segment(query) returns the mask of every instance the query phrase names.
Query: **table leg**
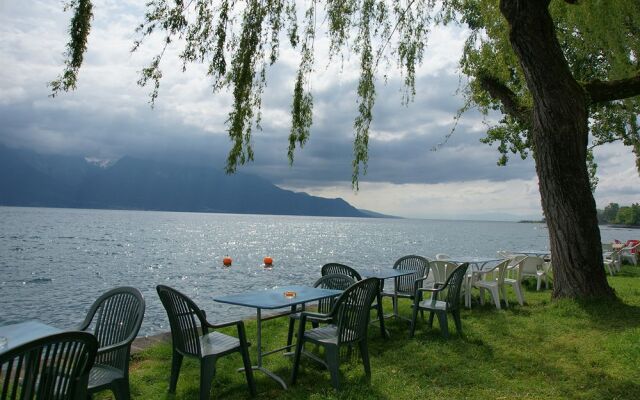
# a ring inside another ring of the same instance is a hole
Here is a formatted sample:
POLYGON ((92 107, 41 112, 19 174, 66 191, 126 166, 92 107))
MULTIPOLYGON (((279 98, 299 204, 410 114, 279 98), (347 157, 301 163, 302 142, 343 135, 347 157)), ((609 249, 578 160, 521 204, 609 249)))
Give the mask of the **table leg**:
MULTIPOLYGON (((262 366, 262 359, 263 355, 262 348, 262 330, 261 326, 262 322, 261 309, 257 308, 257 347, 257 365, 250 367, 255 371, 259 371, 263 373, 277 382, 286 390, 288 387, 284 380, 274 373, 268 370, 262 366)), ((241 368, 237 371, 244 371, 244 368, 241 368)))
MULTIPOLYGON (((382 304, 382 288, 377 294, 377 308, 378 316, 380 327, 382 337, 387 338, 389 337, 389 334, 385 328, 384 321, 385 318, 383 313, 382 304)), ((380 280, 382 285, 383 280, 380 280)))

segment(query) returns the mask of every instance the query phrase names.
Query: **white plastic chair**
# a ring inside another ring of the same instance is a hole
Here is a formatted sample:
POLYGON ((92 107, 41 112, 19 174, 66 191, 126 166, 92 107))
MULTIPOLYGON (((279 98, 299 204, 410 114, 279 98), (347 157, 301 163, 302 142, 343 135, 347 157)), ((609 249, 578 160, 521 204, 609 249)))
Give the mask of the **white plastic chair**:
POLYGON ((525 261, 522 265, 522 278, 533 277, 537 279, 536 290, 538 291, 540 290, 543 279, 545 284, 545 289, 548 287, 547 282, 547 276, 543 266, 545 262, 543 258, 534 256, 524 258, 525 261))
POLYGON ((501 309, 500 296, 500 291, 502 291, 507 308, 508 306, 508 302, 506 298, 506 289, 504 285, 506 270, 510 260, 506 259, 490 270, 474 272, 472 276, 480 278, 476 280, 473 279, 472 285, 480 290, 480 300, 481 304, 484 304, 484 291, 487 290, 490 292, 497 309, 501 309))
POLYGON ((506 285, 512 286, 516 295, 519 304, 523 306, 525 301, 524 298, 523 291, 521 283, 522 279, 522 267, 524 263, 529 257, 520 258, 518 255, 518 260, 513 259, 509 260, 509 265, 506 270, 511 274, 508 276, 505 275, 503 289, 503 296, 506 302, 506 285))
POLYGON ((623 260, 627 260, 627 259, 633 264, 631 265, 636 265, 638 262, 638 252, 640 252, 640 243, 638 243, 634 245, 636 246, 622 248, 619 254, 622 261, 623 260))
POLYGON ((438 284, 444 284, 449 276, 455 269, 458 265, 454 263, 442 260, 438 260, 434 261, 429 261, 429 272, 427 280, 424 284, 429 285, 431 278, 433 281, 432 285, 438 284))
POLYGON ((444 283, 452 272, 457 266, 456 264, 448 261, 440 260, 430 261, 429 266, 430 273, 434 278, 435 283, 444 283))
POLYGON ((609 252, 605 252, 603 255, 603 259, 604 265, 610 275, 613 275, 621 270, 621 255, 622 249, 616 250, 609 252))

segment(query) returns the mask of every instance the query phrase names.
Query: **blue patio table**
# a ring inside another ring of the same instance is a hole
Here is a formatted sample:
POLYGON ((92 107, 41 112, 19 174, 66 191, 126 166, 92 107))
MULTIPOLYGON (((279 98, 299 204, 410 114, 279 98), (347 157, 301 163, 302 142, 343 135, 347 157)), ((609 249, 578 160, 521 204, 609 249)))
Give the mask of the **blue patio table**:
POLYGON ((382 293, 384 286, 384 280, 412 274, 415 272, 413 271, 401 270, 389 268, 380 268, 378 269, 357 269, 358 273, 364 278, 374 277, 379 279, 380 285, 379 284, 380 290, 377 296, 378 318, 382 336, 388 338, 389 334, 384 325, 384 321, 385 317, 397 316, 395 313, 388 316, 383 315, 382 302, 382 293))
POLYGON ((467 308, 471 308, 471 289, 476 273, 480 272, 489 264, 503 260, 503 258, 491 257, 479 257, 459 256, 458 256, 445 260, 459 265, 463 263, 469 263, 471 270, 465 278, 465 305, 467 308))
POLYGON ((267 290, 259 290, 237 294, 226 295, 213 298, 214 301, 229 304, 247 307, 256 308, 257 332, 257 364, 251 367, 254 370, 261 371, 279 383, 284 389, 288 389, 286 383, 279 376, 263 367, 262 362, 262 358, 267 355, 291 348, 296 345, 285 346, 272 350, 266 352, 262 352, 262 330, 261 326, 263 321, 296 312, 298 305, 304 307, 305 303, 316 301, 321 299, 339 296, 343 292, 339 290, 324 289, 298 285, 289 285, 267 290), (262 309, 272 310, 286 307, 290 307, 290 312, 277 314, 262 318, 262 309), (286 296, 284 292, 295 292, 295 297, 286 296))
POLYGON ((0 346, 0 354, 7 352, 25 343, 53 334, 62 332, 62 330, 44 323, 37 320, 30 320, 22 322, 8 325, 0 326, 0 339, 3 343, 0 346))

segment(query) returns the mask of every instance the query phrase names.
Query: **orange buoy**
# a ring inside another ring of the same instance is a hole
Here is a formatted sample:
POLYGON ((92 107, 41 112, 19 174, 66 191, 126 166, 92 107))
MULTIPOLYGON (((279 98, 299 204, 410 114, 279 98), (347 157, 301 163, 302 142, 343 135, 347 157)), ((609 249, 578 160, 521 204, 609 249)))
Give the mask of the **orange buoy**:
POLYGON ((232 261, 231 257, 227 256, 226 255, 223 259, 223 265, 228 267, 232 265, 232 261))
POLYGON ((268 256, 263 259, 263 261, 265 266, 272 266, 273 262, 273 259, 270 257, 268 256))

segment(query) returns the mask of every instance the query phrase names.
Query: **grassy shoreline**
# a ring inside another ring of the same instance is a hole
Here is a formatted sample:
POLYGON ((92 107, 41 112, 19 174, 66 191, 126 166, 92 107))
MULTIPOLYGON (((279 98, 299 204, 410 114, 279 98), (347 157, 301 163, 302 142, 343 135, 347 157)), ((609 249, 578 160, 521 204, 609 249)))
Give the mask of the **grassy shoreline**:
MULTIPOLYGON (((312 361, 304 358, 297 385, 285 391, 274 381, 259 372, 255 374, 259 398, 310 399, 341 398, 369 399, 420 398, 489 399, 640 399, 640 268, 626 265, 621 273, 609 279, 621 301, 581 304, 571 301, 550 301, 550 290, 536 292, 534 285, 527 285, 525 296, 528 303, 522 307, 515 303, 515 296, 510 292, 510 308, 499 311, 489 304, 482 306, 475 303, 472 310, 464 310, 462 314, 464 334, 459 337, 451 323, 452 338, 443 340, 436 321, 432 330, 419 320, 415 338, 408 340, 408 324, 400 320, 386 320, 392 338, 386 340, 381 338, 377 325, 372 325, 369 334, 372 377, 370 383, 365 377, 361 362, 356 355, 341 363, 341 392, 332 390, 328 372, 312 361)), ((132 397, 138 399, 198 399, 198 363, 185 359, 175 395, 167 394, 171 360, 170 343, 159 342, 135 354, 131 366, 131 383, 132 397)), ((212 398, 250 398, 243 375, 235 371, 243 363, 236 355, 218 360, 217 374, 213 381, 212 398)), ((263 323, 264 348, 273 348, 286 341, 287 318, 279 318, 263 323)), ((265 366, 289 381, 292 363, 290 358, 275 354, 265 358, 265 366)), ((248 339, 255 342, 255 321, 246 320, 248 339)), ((401 302, 401 313, 408 316, 410 312, 409 301, 401 302)), ((254 343, 250 351, 254 362, 256 350, 254 343)), ((109 398, 111 393, 105 392, 98 398, 109 398)))

